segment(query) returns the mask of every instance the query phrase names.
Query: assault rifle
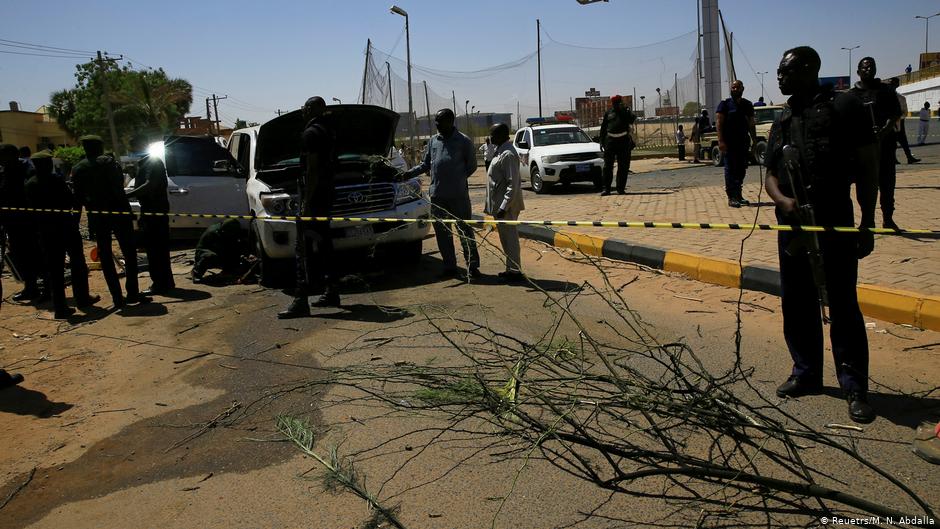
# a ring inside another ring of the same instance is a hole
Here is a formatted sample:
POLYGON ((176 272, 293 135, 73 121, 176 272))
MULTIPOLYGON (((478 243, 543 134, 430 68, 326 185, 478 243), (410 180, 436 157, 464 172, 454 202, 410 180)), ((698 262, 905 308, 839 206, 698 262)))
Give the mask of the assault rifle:
MULTIPOLYGON (((810 198, 814 189, 814 182, 806 178, 801 170, 799 150, 791 145, 785 145, 783 149, 783 166, 788 176, 794 199, 796 203, 795 213, 799 226, 816 226, 816 218, 813 206, 810 198)), ((820 244, 818 232, 800 232, 798 236, 786 251, 791 255, 800 250, 805 250, 808 258, 814 283, 817 290, 821 313, 824 324, 829 322, 826 310, 828 303, 828 298, 823 255, 820 244)))

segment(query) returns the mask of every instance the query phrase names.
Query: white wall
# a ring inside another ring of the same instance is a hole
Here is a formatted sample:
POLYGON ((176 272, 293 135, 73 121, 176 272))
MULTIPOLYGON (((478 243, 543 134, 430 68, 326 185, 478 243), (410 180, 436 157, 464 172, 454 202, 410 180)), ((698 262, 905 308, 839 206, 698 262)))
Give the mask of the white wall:
POLYGON ((931 112, 936 112, 940 107, 940 77, 938 77, 900 86, 897 91, 906 97, 909 112, 916 115, 923 106, 925 101, 930 102, 931 112))

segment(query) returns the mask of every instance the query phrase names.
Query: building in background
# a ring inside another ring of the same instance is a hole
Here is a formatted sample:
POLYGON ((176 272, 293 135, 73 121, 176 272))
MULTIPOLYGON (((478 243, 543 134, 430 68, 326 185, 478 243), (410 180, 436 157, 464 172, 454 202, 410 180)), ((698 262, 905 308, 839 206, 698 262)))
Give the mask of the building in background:
MULTIPOLYGON (((575 98, 575 114, 581 127, 593 127, 598 126, 602 123, 605 112, 611 107, 610 96, 606 96, 600 95, 597 91, 593 89, 589 92, 593 95, 575 98)), ((634 108, 632 95, 622 95, 622 102, 623 106, 630 109, 634 108)))
POLYGON ((42 106, 34 112, 28 112, 20 110, 18 102, 10 101, 8 110, 0 110, 0 143, 8 143, 20 147, 27 146, 34 152, 51 146, 55 147, 75 145, 76 141, 49 114, 46 106, 42 106))

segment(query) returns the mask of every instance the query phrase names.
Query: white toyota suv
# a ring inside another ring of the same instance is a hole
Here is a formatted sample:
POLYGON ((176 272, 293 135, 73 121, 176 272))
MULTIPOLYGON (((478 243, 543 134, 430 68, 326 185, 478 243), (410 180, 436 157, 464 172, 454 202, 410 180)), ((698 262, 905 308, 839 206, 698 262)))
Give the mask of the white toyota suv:
MULTIPOLYGON (((399 118, 397 113, 376 105, 330 105, 324 117, 335 134, 334 148, 338 159, 335 175, 336 191, 332 211, 335 217, 384 217, 423 220, 416 222, 388 222, 376 223, 335 221, 331 224, 335 248, 339 250, 382 246, 393 251, 394 258, 405 260, 420 260, 423 241, 429 234, 430 204, 424 195, 420 178, 407 179, 388 157, 399 118)), ((228 149, 240 167, 246 169, 248 205, 254 218, 250 228, 255 251, 261 262, 263 284, 271 284, 277 271, 295 254, 295 225, 293 220, 273 218, 296 215, 298 204, 298 178, 301 174, 300 155, 300 134, 305 124, 298 110, 280 116, 262 125, 234 131, 228 141, 228 149)))
POLYGON ((533 124, 517 131, 513 144, 518 152, 523 177, 528 176, 533 191, 538 194, 544 193, 555 183, 567 185, 573 182, 591 182, 597 190, 602 186, 603 155, 600 145, 592 140, 580 127, 572 124, 533 124))

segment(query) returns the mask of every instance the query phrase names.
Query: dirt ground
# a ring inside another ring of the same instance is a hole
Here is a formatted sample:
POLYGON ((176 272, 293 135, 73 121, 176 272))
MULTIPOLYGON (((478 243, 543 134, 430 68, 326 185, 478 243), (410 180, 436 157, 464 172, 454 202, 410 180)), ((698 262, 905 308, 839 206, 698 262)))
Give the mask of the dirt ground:
MULTIPOLYGON (((469 284, 435 277, 441 266, 432 241, 425 242, 425 257, 417 267, 382 271, 379 264, 351 265, 342 310, 321 310, 309 319, 279 321, 274 316, 290 299, 285 293, 252 285, 188 285, 185 251, 174 263, 179 291, 148 305, 112 313, 100 273, 92 272, 92 290, 105 298, 92 313, 68 322, 53 321, 47 308, 4 303, 0 317, 0 367, 26 376, 23 386, 0 393, 0 503, 0 528, 240 527, 358 527, 371 516, 365 502, 347 492, 327 492, 316 478, 323 468, 278 434, 274 417, 285 413, 308 419, 319 436, 315 450, 325 454, 331 445, 354 462, 369 488, 384 503, 396 506, 405 527, 623 527, 638 519, 650 524, 674 508, 655 498, 614 498, 536 456, 530 459, 498 455, 512 440, 465 435, 461 429, 441 433, 447 422, 430 414, 400 413, 362 396, 361 387, 323 383, 332 369, 354 366, 445 365, 460 361, 454 347, 430 333, 422 315, 435 311, 472 321, 485 321, 505 333, 534 340, 553 323, 544 293, 525 285, 504 286, 493 276, 502 269, 497 256, 484 252, 483 280, 469 284)), ((882 416, 860 432, 839 432, 854 438, 859 450, 937 508, 940 504, 940 472, 911 454, 909 442, 919 421, 940 409, 938 394, 909 396, 935 386, 940 377, 940 334, 870 320, 872 403, 882 416)), ((605 260, 602 264, 610 281, 661 340, 689 342, 710 369, 720 371, 733 361, 737 291, 605 260)), ((575 295, 584 282, 602 287, 602 274, 569 252, 560 255, 543 244, 524 242, 523 267, 544 291, 568 304, 604 335, 605 306, 594 295, 575 295)), ((744 362, 755 369, 752 382, 768 397, 789 372, 789 359, 782 341, 778 298, 746 291, 742 308, 744 362)), ((826 360, 826 393, 780 405, 820 431, 829 423, 851 424, 836 386, 831 359, 826 360)), ((910 508, 909 502, 879 488, 863 468, 827 467, 822 452, 807 448, 805 458, 839 476, 828 478, 861 496, 910 508)), ((3 292, 9 297, 17 286, 5 275, 3 292)))

